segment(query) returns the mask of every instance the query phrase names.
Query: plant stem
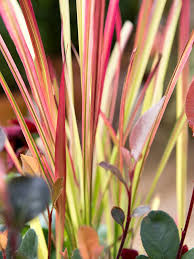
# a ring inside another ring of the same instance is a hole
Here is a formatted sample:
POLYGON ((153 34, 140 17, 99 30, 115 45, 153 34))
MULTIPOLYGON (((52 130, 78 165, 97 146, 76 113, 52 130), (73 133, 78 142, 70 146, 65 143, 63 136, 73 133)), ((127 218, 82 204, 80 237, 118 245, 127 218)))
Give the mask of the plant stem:
POLYGON ((6 251, 4 250, 2 250, 3 259, 6 259, 6 251))
POLYGON ((52 207, 51 212, 49 212, 49 208, 47 208, 48 212, 49 225, 48 226, 48 259, 50 259, 51 255, 51 244, 52 230, 52 215, 53 209, 52 207))
POLYGON ((15 230, 11 229, 10 232, 10 237, 11 251, 11 256, 15 259, 15 254, 17 246, 17 238, 18 232, 15 230))
POLYGON ((179 248, 176 259, 180 259, 181 257, 182 250, 184 242, 188 227, 191 216, 194 203, 194 187, 193 190, 192 195, 189 208, 186 220, 185 226, 183 231, 182 232, 181 240, 180 243, 179 248))
POLYGON ((131 208, 131 187, 129 192, 128 190, 128 205, 127 218, 123 234, 121 242, 118 253, 116 259, 119 259, 121 255, 122 250, 125 242, 126 237, 128 233, 128 229, 130 224, 131 218, 131 212, 130 214, 131 208))

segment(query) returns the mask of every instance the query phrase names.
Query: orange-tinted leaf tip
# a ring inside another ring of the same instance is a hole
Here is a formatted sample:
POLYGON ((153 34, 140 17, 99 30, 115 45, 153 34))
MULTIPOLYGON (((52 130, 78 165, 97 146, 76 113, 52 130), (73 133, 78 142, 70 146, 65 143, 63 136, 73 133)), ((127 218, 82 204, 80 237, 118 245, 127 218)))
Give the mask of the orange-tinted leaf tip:
POLYGON ((6 230, 2 232, 0 232, 0 251, 2 251, 6 249, 8 240, 8 231, 6 230))
POLYGON ((78 247, 80 251, 80 253, 83 259, 97 259, 103 250, 103 247, 100 245, 98 235, 96 231, 91 227, 87 226, 81 226, 78 231, 78 247))

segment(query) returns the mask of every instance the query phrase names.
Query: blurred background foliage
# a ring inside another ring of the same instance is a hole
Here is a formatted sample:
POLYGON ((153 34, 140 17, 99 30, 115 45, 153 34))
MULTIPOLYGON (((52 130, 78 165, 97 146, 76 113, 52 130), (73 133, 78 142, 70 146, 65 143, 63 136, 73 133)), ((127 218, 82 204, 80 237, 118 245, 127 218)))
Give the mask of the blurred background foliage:
MULTIPOLYGON (((61 26, 59 7, 59 1, 55 0, 32 0, 32 2, 41 35, 44 47, 47 55, 52 57, 60 55, 60 40, 61 26)), ((120 2, 120 6, 122 18, 122 21, 129 20, 135 23, 137 16, 139 1, 121 0, 120 2)), ((24 70, 15 48, 6 30, 2 20, 0 19, 0 32, 14 59, 24 79, 25 79, 25 75, 24 70)), ((71 26, 71 31, 72 41, 74 45, 78 48, 77 26, 76 7, 76 0, 70 0, 71 26)), ((14 90, 15 81, 14 80, 1 53, 0 54, 0 70, 5 77, 10 87, 14 90)), ((107 9, 109 1, 110 0, 106 0, 106 9, 107 9)), ((2 90, 0 87, 0 93, 2 90)))

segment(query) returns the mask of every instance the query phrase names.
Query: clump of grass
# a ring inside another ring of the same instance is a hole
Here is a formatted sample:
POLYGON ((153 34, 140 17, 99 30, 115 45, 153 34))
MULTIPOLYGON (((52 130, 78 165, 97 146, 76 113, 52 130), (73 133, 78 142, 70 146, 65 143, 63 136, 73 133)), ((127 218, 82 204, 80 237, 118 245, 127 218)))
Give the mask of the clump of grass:
MULTIPOLYGON (((79 228, 84 225, 91 226, 98 231, 103 221, 106 225, 107 235, 105 242, 108 251, 114 259, 120 257, 124 244, 129 245, 133 242, 134 235, 130 235, 126 238, 129 229, 135 229, 139 222, 132 216, 134 210, 140 203, 149 204, 155 188, 167 162, 173 147, 177 142, 177 183, 178 221, 180 232, 184 222, 185 206, 186 168, 186 153, 180 161, 179 156, 187 146, 187 137, 186 118, 184 114, 184 103, 185 95, 189 83, 188 60, 194 41, 194 31, 189 35, 189 2, 182 4, 182 0, 173 0, 163 30, 160 46, 153 47, 159 36, 159 27, 167 0, 161 1, 142 1, 136 27, 128 21, 122 25, 118 0, 110 0, 107 13, 105 16, 105 0, 88 0, 76 1, 79 50, 76 54, 80 69, 82 114, 80 139, 75 111, 74 94, 74 80, 72 64, 72 48, 70 24, 69 1, 60 0, 61 24, 61 53, 63 66, 60 83, 56 78, 49 66, 40 36, 31 1, 24 0, 0 0, 0 14, 14 43, 25 70, 28 81, 29 89, 21 76, 2 37, 0 37, 0 48, 22 95, 32 121, 36 129, 36 138, 31 134, 30 129, 17 104, 13 95, 2 74, 0 72, 0 82, 12 106, 30 152, 22 155, 22 161, 18 158, 10 144, 8 135, 4 139, 4 146, 14 162, 18 172, 22 175, 29 173, 43 177, 48 184, 52 195, 52 202, 48 210, 48 246, 45 245, 45 238, 38 218, 31 223, 39 237, 38 248, 38 258, 50 258, 52 242, 56 248, 56 258, 60 258, 65 245, 70 255, 77 248, 79 243, 84 244, 87 233, 89 238, 96 240, 96 234, 90 229, 84 230, 79 228), (146 198, 142 199, 139 195, 138 187, 143 168, 161 121, 178 80, 180 80, 177 92, 177 120, 146 198), (132 30, 136 31, 132 51, 129 55, 129 65, 122 91, 120 103, 118 128, 113 128, 113 118, 117 112, 115 107, 118 91, 121 57, 132 30), (180 23, 188 33, 183 37, 183 30, 179 32, 180 43, 178 61, 167 87, 163 86, 180 15, 180 23), (110 220, 110 213, 112 204, 122 208, 128 208, 126 222, 123 230, 115 223, 110 220), (55 223, 55 236, 51 227, 53 218, 53 212, 56 212, 55 223), (114 30, 118 38, 115 45, 111 52, 114 30), (148 62, 152 62, 151 68, 148 72, 148 62), (146 72, 148 76, 144 82, 144 76, 146 72), (38 140, 42 143, 40 147, 38 140), (105 170, 112 172, 108 174, 105 170)), ((103 249, 98 244, 95 248, 98 256, 103 249)), ((94 254, 92 247, 88 247, 89 251, 94 254)), ((67 259, 67 250, 62 255, 67 259)))

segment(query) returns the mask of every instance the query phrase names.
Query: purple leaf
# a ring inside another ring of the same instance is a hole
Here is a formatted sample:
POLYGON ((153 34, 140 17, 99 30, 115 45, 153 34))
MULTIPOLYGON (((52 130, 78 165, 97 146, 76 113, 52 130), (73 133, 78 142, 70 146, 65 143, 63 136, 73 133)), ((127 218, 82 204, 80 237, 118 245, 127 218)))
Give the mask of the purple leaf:
POLYGON ((99 165, 106 170, 110 170, 120 181, 121 182, 124 184, 127 189, 128 189, 127 184, 123 178, 121 173, 119 169, 113 165, 110 164, 104 161, 99 164, 99 165))
POLYGON ((125 215, 123 211, 120 207, 113 207, 111 210, 111 214, 113 218, 119 225, 123 226, 124 221, 125 219, 125 215))
POLYGON ((129 145, 131 150, 131 153, 133 157, 137 162, 143 150, 144 146, 153 126, 158 115, 163 105, 165 99, 165 95, 161 100, 147 111, 138 119, 133 128, 131 133, 129 141, 129 145))

